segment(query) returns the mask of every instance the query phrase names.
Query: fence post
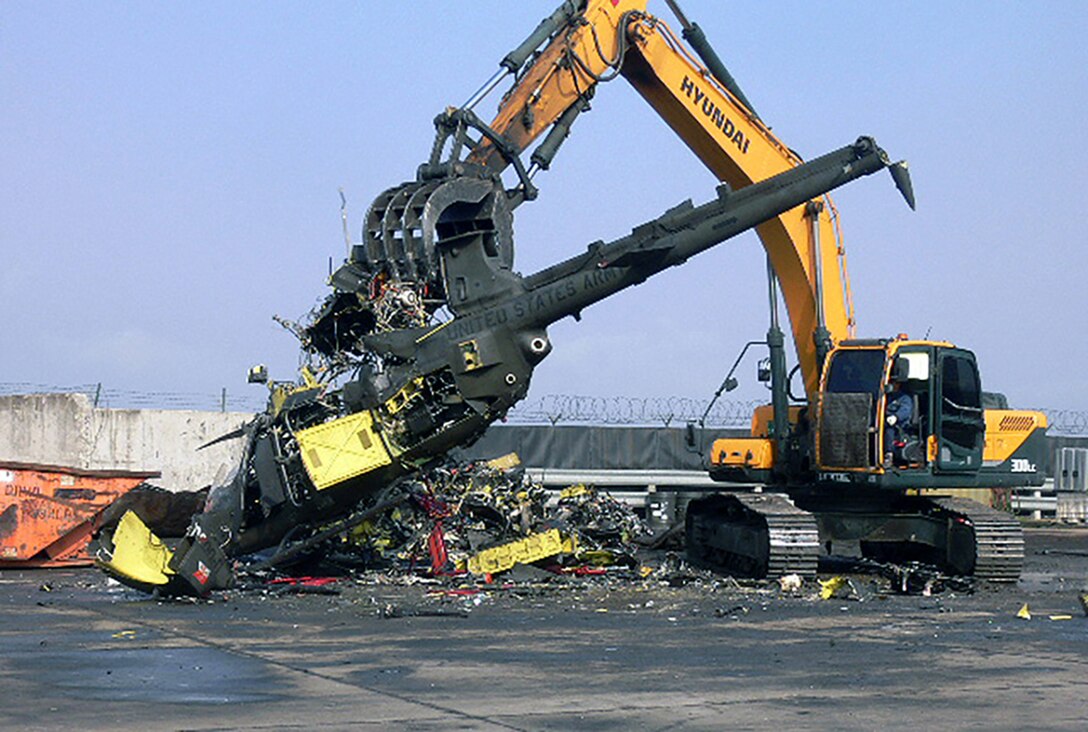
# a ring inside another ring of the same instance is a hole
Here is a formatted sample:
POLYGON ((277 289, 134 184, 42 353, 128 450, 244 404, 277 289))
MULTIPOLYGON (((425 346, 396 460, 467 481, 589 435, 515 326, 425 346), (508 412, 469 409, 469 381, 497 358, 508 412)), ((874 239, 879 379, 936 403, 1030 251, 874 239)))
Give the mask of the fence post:
POLYGON ((227 391, 226 387, 223 387, 221 394, 221 412, 226 413, 226 407, 227 391))

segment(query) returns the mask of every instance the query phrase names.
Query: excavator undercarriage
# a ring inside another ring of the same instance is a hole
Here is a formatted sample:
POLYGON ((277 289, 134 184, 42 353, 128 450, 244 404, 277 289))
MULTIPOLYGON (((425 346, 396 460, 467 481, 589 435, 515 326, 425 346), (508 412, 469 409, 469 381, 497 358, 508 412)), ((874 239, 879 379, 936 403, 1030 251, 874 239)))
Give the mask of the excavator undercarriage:
POLYGON ((687 509, 685 542, 689 559, 698 564, 732 575, 752 577, 778 577, 795 573, 809 578, 816 574, 820 545, 817 522, 812 515, 797 508, 785 495, 770 493, 722 493, 690 502, 687 509))
POLYGON ((795 502, 782 493, 721 493, 691 501, 686 512, 686 541, 688 556, 697 563, 730 574, 754 577, 778 577, 795 573, 807 578, 816 574, 819 555, 862 557, 882 562, 920 561, 950 573, 994 581, 1017 581, 1023 562, 1024 543, 1021 526, 1015 517, 964 497, 893 496, 880 508, 871 500, 851 511, 852 500, 818 500, 808 504, 813 512, 797 507, 807 503, 802 499, 795 502))

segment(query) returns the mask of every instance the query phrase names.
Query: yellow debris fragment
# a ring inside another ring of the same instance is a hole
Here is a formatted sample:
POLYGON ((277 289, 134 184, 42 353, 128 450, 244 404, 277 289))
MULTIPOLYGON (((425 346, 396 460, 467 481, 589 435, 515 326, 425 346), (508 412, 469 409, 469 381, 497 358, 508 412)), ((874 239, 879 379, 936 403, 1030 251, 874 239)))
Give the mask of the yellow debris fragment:
POLYGON ((1063 614, 1059 614, 1055 615, 1049 615, 1049 620, 1054 621, 1061 621, 1072 620, 1073 615, 1063 614))
POLYGON ((468 570, 475 575, 494 574, 511 569, 517 563, 529 564, 555 555, 564 551, 564 542, 557 528, 541 533, 533 534, 523 539, 484 550, 469 558, 467 564, 468 570))
POLYGON ((847 580, 839 575, 826 580, 819 580, 821 587, 820 595, 821 599, 826 600, 831 599, 837 591, 847 584, 847 580))
POLYGON ((1018 612, 1017 611, 1016 617, 1027 620, 1031 620, 1032 616, 1029 607, 1026 602, 1018 612))
POLYGON ((323 490, 390 464, 392 459, 380 435, 370 412, 364 411, 297 431, 295 436, 298 443, 303 464, 316 489, 323 490))
POLYGON ((575 484, 563 489, 560 493, 560 500, 574 498, 590 493, 590 489, 584 484, 575 484))
POLYGON ((521 463, 520 459, 516 452, 511 452, 506 455, 495 458, 487 462, 486 466, 494 470, 505 471, 518 467, 521 463))
POLYGON ((578 559, 586 564, 596 567, 602 567, 611 566, 616 563, 616 557, 614 553, 606 550, 588 550, 578 554, 578 559))
POLYGON ((168 566, 173 554, 158 537, 153 534, 150 530, 134 512, 128 510, 122 517, 112 537, 112 551, 101 550, 96 558, 96 564, 114 577, 124 580, 130 580, 142 585, 155 586, 167 584, 175 572, 168 566))

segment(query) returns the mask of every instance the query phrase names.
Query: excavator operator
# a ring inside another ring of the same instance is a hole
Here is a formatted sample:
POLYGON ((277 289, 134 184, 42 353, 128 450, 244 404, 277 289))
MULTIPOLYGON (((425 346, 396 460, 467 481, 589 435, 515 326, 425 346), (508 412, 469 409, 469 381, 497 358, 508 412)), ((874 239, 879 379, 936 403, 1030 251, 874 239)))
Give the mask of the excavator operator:
POLYGON ((887 395, 885 405, 885 464, 889 466, 893 463, 901 466, 909 461, 904 453, 907 445, 915 435, 908 434, 912 430, 911 421, 914 410, 914 398, 905 391, 903 381, 896 380, 892 382, 892 391, 887 395))

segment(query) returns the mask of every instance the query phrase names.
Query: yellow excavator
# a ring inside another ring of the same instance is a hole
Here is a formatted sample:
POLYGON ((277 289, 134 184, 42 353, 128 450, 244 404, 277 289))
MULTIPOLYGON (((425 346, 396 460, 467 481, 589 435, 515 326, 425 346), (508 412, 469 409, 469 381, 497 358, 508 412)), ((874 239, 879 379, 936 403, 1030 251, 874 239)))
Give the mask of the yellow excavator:
MULTIPOLYGON (((1007 410, 1002 396, 983 393, 974 354, 945 341, 911 340, 905 335, 881 339, 857 339, 844 249, 834 204, 826 193, 755 227, 767 254, 771 324, 764 344, 770 352, 760 372, 771 388, 772 404, 755 411, 750 437, 714 440, 708 457, 713 478, 761 491, 708 497, 689 505, 686 536, 689 556, 729 571, 762 575, 792 572, 814 575, 819 551, 849 552, 884 559, 926 559, 958 573, 998 580, 1016 580, 1022 564, 1022 533, 1014 518, 988 507, 995 491, 1044 482, 1046 417, 1040 412, 1007 410), (779 289, 791 328, 804 395, 792 401, 778 314, 779 289)), ((532 155, 533 168, 547 169, 557 148, 599 83, 618 74, 634 87, 720 181, 737 190, 802 164, 798 156, 771 133, 705 38, 673 0, 668 0, 694 56, 661 19, 645 13, 645 2, 614 0, 563 3, 503 64, 481 94, 519 66, 544 38, 549 38, 506 95, 491 128, 519 152, 547 129, 548 138, 532 155)), ((505 168, 509 156, 486 141, 468 158, 493 168, 505 168)), ((893 177, 913 209, 913 192, 903 167, 892 167, 893 177)), ((718 393, 736 384, 731 372, 718 393)))
MULTIPOLYGON (((771 319, 767 340, 772 404, 755 412, 752 437, 714 442, 711 475, 759 490, 721 493, 693 502, 688 512, 688 550, 693 558, 736 572, 813 574, 818 552, 847 542, 895 558, 919 553, 961 572, 999 578, 1018 575, 1023 546, 1015 520, 963 499, 922 497, 922 489, 1021 485, 1038 480, 1044 417, 1036 413, 983 411, 975 358, 952 344, 898 339, 866 341, 855 339, 844 257, 829 190, 886 168, 912 208, 914 200, 908 172, 867 137, 806 163, 772 135, 696 26, 670 1, 683 29, 681 39, 637 0, 567 0, 501 61, 500 68, 466 103, 437 116, 435 144, 414 178, 379 194, 366 215, 362 240, 330 278, 331 293, 296 332, 312 364, 298 384, 272 384, 268 409, 232 436, 246 440, 237 472, 214 490, 180 545, 168 550, 132 515, 103 540, 98 560, 107 571, 130 585, 169 593, 200 594, 232 583, 232 558, 278 545, 280 554, 358 523, 389 504, 401 480, 475 439, 527 394, 532 371, 552 350, 547 327, 754 226, 768 254, 771 319), (585 252, 527 277, 513 271, 513 210, 536 197, 535 176, 548 168, 600 83, 624 77, 721 181, 715 200, 698 206, 686 201, 613 242, 592 242, 585 252), (791 407, 778 307, 779 289, 791 324, 805 396, 791 407), (506 78, 514 79, 490 124, 474 111, 506 78), (526 167, 521 156, 537 139, 526 167)), ((260 369, 250 379, 268 381, 260 369)))

